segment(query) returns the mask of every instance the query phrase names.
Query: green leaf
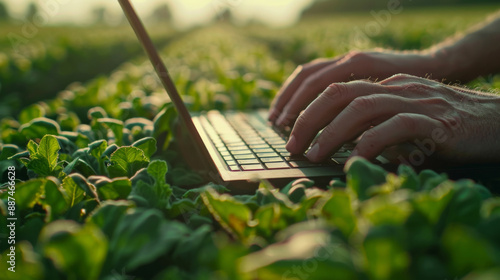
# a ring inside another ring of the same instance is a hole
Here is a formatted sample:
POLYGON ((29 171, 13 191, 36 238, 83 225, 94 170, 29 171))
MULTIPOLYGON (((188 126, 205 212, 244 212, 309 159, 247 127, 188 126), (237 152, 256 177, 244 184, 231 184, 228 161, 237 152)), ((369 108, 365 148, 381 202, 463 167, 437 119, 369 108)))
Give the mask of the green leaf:
POLYGON ((105 110, 101 107, 97 106, 98 107, 94 107, 88 110, 87 116, 89 120, 103 118, 107 118, 107 114, 105 110))
POLYGON ((133 270, 138 267, 149 263, 163 255, 168 255, 183 237, 189 234, 189 229, 184 225, 174 221, 167 222, 159 211, 151 209, 146 210, 142 209, 136 209, 135 211, 127 213, 121 220, 114 231, 113 235, 110 239, 110 243, 106 265, 108 271, 114 270, 121 271, 124 267, 128 270, 133 270))
POLYGON ((352 202, 350 196, 343 190, 333 190, 330 198, 322 205, 321 212, 328 222, 332 223, 333 225, 337 227, 343 232, 345 236, 349 236, 355 230, 357 221, 356 217, 354 213, 352 202))
POLYGON ((411 202, 416 210, 420 212, 433 224, 437 223, 444 210, 453 196, 454 192, 450 184, 441 184, 441 185, 429 191, 415 194, 411 202))
POLYGON ((96 188, 98 193, 101 200, 111 200, 126 199, 129 194, 130 194, 132 186, 130 179, 126 178, 116 178, 111 180, 102 180, 96 184, 96 188))
POLYGON ((239 275, 243 275, 245 278, 266 279, 342 279, 350 280, 360 279, 352 260, 351 253, 341 241, 334 237, 324 230, 304 230, 294 234, 288 239, 283 242, 273 244, 261 250, 247 254, 239 259, 238 265, 239 275))
POLYGON ((86 224, 82 226, 72 221, 60 220, 51 223, 44 228, 40 236, 41 250, 44 256, 50 259, 58 270, 66 275, 70 279, 87 279, 89 280, 98 279, 105 259, 108 246, 107 241, 103 233, 97 227, 92 224, 86 224))
MULTIPOLYGON (((23 210, 32 208, 37 203, 44 192, 44 186, 47 180, 42 178, 34 179, 16 184, 15 200, 16 204, 16 210, 22 211, 23 210)), ((5 201, 7 201, 8 192, 3 192, 0 197, 5 201)))
POLYGON ((149 161, 142 150, 138 148, 134 147, 120 147, 110 156, 111 164, 108 168, 109 173, 112 178, 117 177, 123 176, 127 177, 131 177, 140 169, 147 166, 149 161))
POLYGON ((59 125, 54 121, 44 117, 40 117, 42 118, 37 118, 33 120, 26 124, 22 125, 19 129, 20 133, 24 135, 28 139, 40 139, 44 136, 48 134, 53 135, 59 135, 60 131, 59 125))
POLYGON ((471 271, 482 270, 492 267, 498 267, 499 264, 498 257, 495 253, 491 244, 486 240, 481 238, 481 236, 469 228, 458 225, 452 225, 447 227, 442 236, 442 241, 448 257, 450 261, 449 266, 456 275, 463 275, 471 271))
POLYGON ((463 180, 453 183, 447 180, 446 184, 452 184, 454 192, 452 197, 441 217, 440 222, 442 226, 454 223, 463 224, 472 226, 476 225, 480 220, 480 215, 482 199, 480 189, 476 188, 474 182, 467 180, 463 180))
POLYGON ((245 242, 251 240, 253 237, 253 231, 250 226, 253 226, 252 220, 252 214, 249 208, 242 203, 236 200, 231 196, 227 194, 220 195, 213 190, 210 189, 201 195, 204 203, 216 221, 228 232, 234 236, 245 242))
POLYGON ((83 189, 79 187, 71 176, 68 176, 63 179, 62 188, 64 189, 65 193, 64 197, 69 207, 72 207, 77 204, 84 199, 85 194, 83 189))
POLYGON ((425 190, 429 190, 436 187, 437 186, 448 179, 446 174, 439 174, 431 170, 424 170, 420 172, 419 176, 419 180, 421 184, 421 189, 425 190))
POLYGON ((159 112, 155 117, 153 121, 154 130, 153 131, 153 136, 160 144, 163 151, 167 149, 172 139, 173 135, 173 123, 177 115, 175 108, 172 104, 168 104, 166 108, 159 112))
POLYGON ((0 144, 0 152, 1 150, 0 157, 0 161, 8 160, 10 157, 20 152, 21 152, 21 150, 17 145, 9 144, 0 144))
POLYGON ((402 164, 398 167, 397 175, 398 174, 399 175, 401 186, 401 188, 405 188, 413 190, 419 190, 420 186, 420 181, 418 176, 412 168, 406 165, 402 164))
POLYGON ((130 145, 141 149, 144 153, 148 159, 151 158, 156 151, 157 149, 156 145, 156 141, 154 138, 150 137, 145 137, 133 143, 134 144, 130 145))
POLYGON ((28 148, 30 152, 30 160, 28 164, 27 163, 27 168, 32 170, 36 173, 41 176, 47 176, 51 175, 58 176, 62 168, 58 164, 59 153, 58 152, 60 149, 59 143, 55 137, 51 135, 47 135, 42 138, 37 148, 36 144, 31 140, 28 144, 28 148))
POLYGON ((63 170, 64 173, 66 174, 70 174, 73 170, 77 164, 80 159, 78 156, 77 158, 76 158, 69 163, 63 170))
POLYGON ((196 205, 194 201, 190 199, 186 198, 182 198, 184 199, 178 199, 173 202, 167 209, 168 210, 167 215, 168 218, 176 218, 181 215, 185 217, 186 216, 190 215, 196 209, 196 205))
POLYGON ((115 230, 118 224, 122 218, 128 210, 134 208, 134 205, 131 201, 121 200, 119 201, 105 201, 88 217, 87 222, 92 223, 98 226, 109 239, 113 236, 115 230))
POLYGON ((347 184, 347 189, 351 191, 356 194, 359 200, 364 200, 369 197, 367 191, 370 187, 374 186, 379 185, 386 182, 386 177, 387 173, 382 167, 375 165, 371 163, 365 159, 358 157, 353 157, 346 163, 345 168, 347 184))
POLYGON ((193 186, 201 184, 204 180, 200 175, 200 174, 192 170, 188 170, 184 168, 174 168, 174 169, 168 171, 168 177, 170 181, 173 185, 182 186, 193 186))
POLYGON ((366 270, 371 279, 407 279, 409 275, 405 275, 410 262, 410 258, 402 244, 402 232, 399 227, 387 226, 382 227, 372 227, 363 242, 363 246, 365 258, 366 270))
POLYGON ((16 241, 15 252, 15 272, 9 271, 10 265, 7 260, 11 258, 6 254, 10 254, 11 250, 5 250, 0 256, 3 261, 0 264, 0 279, 13 280, 33 280, 44 279, 44 270, 46 269, 41 261, 38 252, 34 251, 32 245, 26 241, 22 241, 18 243, 16 241))
POLYGON ((411 213, 412 209, 411 204, 404 198, 407 194, 407 190, 400 190, 388 195, 379 195, 363 202, 360 209, 363 217, 374 225, 403 225, 406 220, 411 213))
POLYGON ((47 160, 48 165, 50 169, 50 170, 54 170, 57 165, 58 156, 58 152, 60 149, 59 143, 55 137, 50 135, 45 135, 41 140, 39 144, 37 155, 47 160))
POLYGON ((103 154, 106 150, 108 146, 107 145, 107 141, 102 139, 101 140, 97 140, 93 142, 88 145, 89 149, 89 153, 97 159, 99 160, 103 154))
POLYGON ((47 212, 47 216, 49 221, 53 220, 57 217, 61 215, 68 209, 68 205, 66 199, 65 201, 64 195, 59 188, 57 184, 50 179, 46 181, 45 188, 45 195, 41 201, 43 207, 47 212))
POLYGON ((75 183, 76 184, 77 184, 80 189, 84 191, 85 195, 96 199, 98 198, 97 193, 95 186, 89 183, 86 178, 82 176, 83 175, 77 173, 73 173, 73 174, 68 175, 68 177, 71 177, 75 183))
POLYGON ((161 185, 165 184, 165 175, 167 174, 168 168, 167 163, 163 160, 154 160, 149 163, 149 164, 147 168, 147 173, 153 177, 156 185, 161 185))
POLYGON ((37 118, 42 117, 45 115, 45 110, 41 105, 37 104, 33 104, 23 109, 19 115, 19 121, 22 125, 23 124, 27 123, 37 118))
POLYGON ((116 144, 112 144, 108 146, 103 153, 102 152, 101 158, 110 157, 112 153, 113 153, 119 148, 116 144))
POLYGON ((113 132, 115 139, 115 143, 120 146, 123 142, 123 128, 124 126, 122 121, 116 119, 110 118, 100 118, 96 120, 99 122, 97 123, 103 124, 109 128, 113 132))
POLYGON ((193 200, 196 200, 200 195, 202 193, 206 191, 210 188, 214 189, 216 192, 221 193, 227 193, 231 191, 223 185, 218 185, 211 183, 207 184, 207 185, 197 188, 190 189, 185 192, 182 196, 184 198, 189 198, 193 200))
POLYGON ((27 145, 27 149, 29 153, 29 154, 33 156, 37 154, 38 150, 38 144, 34 141, 30 139, 27 145))

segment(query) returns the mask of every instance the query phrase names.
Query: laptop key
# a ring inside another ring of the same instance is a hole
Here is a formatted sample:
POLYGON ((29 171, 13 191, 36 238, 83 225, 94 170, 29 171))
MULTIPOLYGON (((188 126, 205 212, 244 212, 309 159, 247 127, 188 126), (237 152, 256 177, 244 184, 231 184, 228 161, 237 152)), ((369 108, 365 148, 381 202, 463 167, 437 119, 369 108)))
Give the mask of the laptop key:
POLYGON ((274 150, 270 148, 257 148, 255 149, 251 149, 256 153, 269 153, 274 152, 274 150))
POLYGON ((261 170, 265 169, 261 166, 263 165, 257 164, 245 164, 241 165, 242 170, 246 171, 253 170, 261 170))
POLYGON ((230 152, 234 155, 238 155, 251 154, 253 153, 248 149, 244 150, 240 150, 232 151, 230 152))
POLYGON ((290 157, 291 155, 291 153, 289 152, 280 152, 280 155, 284 157, 290 157))
POLYGON ((237 160, 248 159, 256 159, 256 157, 252 154, 246 154, 242 155, 236 155, 233 157, 237 160))
POLYGON ((236 165, 230 165, 228 166, 230 171, 240 171, 239 167, 236 165))
POLYGON ((237 162, 241 165, 251 165, 258 164, 260 165, 258 160, 256 159, 244 159, 242 160, 237 160, 237 162))
POLYGON ((280 156, 276 153, 274 152, 270 152, 268 153, 256 153, 257 157, 261 158, 270 157, 275 157, 280 156))
POLYGON ((271 144, 271 146, 275 149, 286 149, 285 146, 286 148, 286 143, 282 143, 278 144, 271 144))
POLYGON ((219 153, 223 156, 230 156, 230 153, 227 151, 222 151, 219 153))
POLYGON ((271 163, 265 163, 266 168, 271 169, 279 169, 290 168, 288 164, 285 162, 275 162, 271 163))
POLYGON ((230 166, 232 165, 236 165, 237 163, 233 160, 228 160, 230 161, 226 161, 226 164, 230 166))
POLYGON ((249 144, 249 147, 252 149, 269 148, 271 147, 267 144, 249 144))
POLYGON ((263 158, 259 159, 264 163, 275 162, 284 162, 282 158, 280 157, 265 157, 267 158, 263 158))
POLYGON ((257 139, 253 140, 245 141, 248 143, 246 144, 253 145, 264 145, 268 146, 265 141, 264 141, 261 139, 257 139))

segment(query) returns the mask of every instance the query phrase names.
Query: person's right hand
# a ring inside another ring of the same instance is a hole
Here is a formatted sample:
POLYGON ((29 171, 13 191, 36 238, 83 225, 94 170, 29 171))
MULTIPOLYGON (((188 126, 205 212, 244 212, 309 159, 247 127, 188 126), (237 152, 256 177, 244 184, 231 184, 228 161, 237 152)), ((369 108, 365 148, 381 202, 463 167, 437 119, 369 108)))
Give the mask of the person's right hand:
POLYGON ((287 80, 274 99, 270 109, 269 120, 277 127, 292 126, 300 113, 322 92, 332 83, 341 82, 346 82, 357 79, 382 80, 398 73, 404 73, 422 77, 429 77, 437 80, 447 76, 438 60, 431 53, 413 52, 373 51, 371 52, 351 52, 333 59, 318 59, 298 67, 287 80))

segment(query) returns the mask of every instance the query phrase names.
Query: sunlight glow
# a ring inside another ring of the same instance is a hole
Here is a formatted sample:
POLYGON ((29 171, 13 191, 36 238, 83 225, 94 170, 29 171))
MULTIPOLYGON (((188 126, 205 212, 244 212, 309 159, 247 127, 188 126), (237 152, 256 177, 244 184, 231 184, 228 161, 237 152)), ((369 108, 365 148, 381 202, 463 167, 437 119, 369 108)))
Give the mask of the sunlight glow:
MULTIPOLYGON (((279 27, 293 24, 298 18, 302 10, 309 5, 314 0, 131 0, 134 5, 143 16, 147 16, 157 7, 162 3, 168 4, 171 10, 175 24, 179 27, 187 27, 206 23, 221 14, 226 10, 230 10, 235 18, 237 23, 244 23, 252 20, 279 27)), ((83 24, 90 23, 92 19, 92 11, 96 6, 105 7, 109 13, 111 20, 122 16, 118 1, 84 0, 60 0, 56 1, 35 1, 39 7, 41 12, 51 7, 45 7, 50 3, 55 3, 59 5, 56 8, 52 7, 51 15, 49 19, 49 24, 68 23, 83 24)), ((7 0, 6 3, 11 13, 18 18, 22 18, 26 12, 27 6, 34 0, 7 0)))

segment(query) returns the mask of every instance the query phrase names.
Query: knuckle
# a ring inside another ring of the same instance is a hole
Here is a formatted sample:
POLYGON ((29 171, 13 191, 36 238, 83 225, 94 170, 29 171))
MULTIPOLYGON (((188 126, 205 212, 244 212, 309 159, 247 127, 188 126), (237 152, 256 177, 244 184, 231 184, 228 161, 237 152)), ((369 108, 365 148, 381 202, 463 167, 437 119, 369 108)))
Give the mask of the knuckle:
POLYGON ((378 133, 373 129, 369 129, 362 135, 363 140, 367 140, 370 143, 375 143, 375 139, 379 138, 378 137, 378 133))
POLYGON ((351 51, 345 56, 349 59, 354 60, 361 60, 365 59, 370 56, 365 52, 357 51, 351 51))
POLYGON ((353 112, 360 113, 364 113, 371 109, 375 107, 377 103, 376 98, 373 96, 362 96, 356 98, 350 103, 346 109, 353 112))
POLYGON ((451 103, 446 99, 442 97, 431 97, 433 98, 429 98, 417 99, 416 101, 421 104, 427 106, 432 106, 437 108, 441 112, 446 110, 451 107, 451 103))
POLYGON ((463 121, 462 117, 459 113, 455 112, 451 112, 453 113, 448 113, 444 115, 437 119, 444 125, 444 127, 452 131, 456 131, 459 133, 464 130, 463 129, 463 121))
POLYGON ((333 83, 328 86, 328 87, 322 94, 322 96, 328 100, 335 101, 339 101, 337 100, 342 99, 348 94, 348 90, 345 84, 341 83, 333 83))
POLYGON ((414 131, 417 129, 418 125, 417 121, 414 116, 413 116, 409 114, 397 114, 394 118, 394 120, 399 128, 400 127, 409 131, 414 131))
POLYGON ((380 84, 389 84, 405 82, 417 78, 417 77, 408 74, 400 73, 398 74, 392 75, 391 77, 387 78, 380 82, 380 84))

